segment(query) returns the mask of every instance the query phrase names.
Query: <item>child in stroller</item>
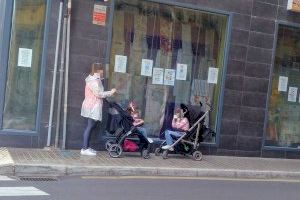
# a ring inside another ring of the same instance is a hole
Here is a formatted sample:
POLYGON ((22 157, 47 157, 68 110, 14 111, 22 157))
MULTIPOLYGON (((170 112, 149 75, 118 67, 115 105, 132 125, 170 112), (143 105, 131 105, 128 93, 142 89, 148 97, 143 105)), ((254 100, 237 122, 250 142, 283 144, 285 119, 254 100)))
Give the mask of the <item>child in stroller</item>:
POLYGON ((140 116, 139 112, 133 103, 134 102, 130 102, 128 107, 127 110, 128 112, 132 117, 134 121, 133 122, 133 126, 137 128, 136 129, 135 131, 136 131, 140 134, 142 134, 146 139, 147 137, 147 139, 149 143, 153 143, 153 140, 150 138, 148 138, 146 129, 143 127, 141 126, 144 124, 144 120, 139 117, 140 116))
MULTIPOLYGON (((105 146, 108 151, 110 156, 116 158, 122 155, 123 151, 128 152, 136 152, 140 151, 142 157, 146 159, 150 158, 150 143, 148 139, 145 131, 142 132, 138 130, 142 127, 136 127, 134 124, 135 121, 131 115, 132 113, 128 112, 130 109, 123 110, 121 106, 114 102, 108 102, 109 107, 113 110, 114 115, 118 115, 117 120, 114 121, 115 130, 111 133, 115 136, 115 140, 111 140, 111 139, 106 142, 105 146)), ((136 120, 140 122, 139 124, 140 126, 141 120, 136 120)), ((116 117, 113 118, 116 119, 116 117)))
POLYGON ((190 127, 185 131, 178 134, 166 134, 166 140, 162 142, 161 146, 155 149, 155 155, 160 155, 161 151, 163 159, 167 159, 169 151, 174 151, 175 153, 179 153, 185 155, 191 155, 196 160, 202 160, 202 154, 199 150, 200 142, 204 141, 203 140, 203 134, 205 130, 210 130, 205 127, 204 122, 205 117, 209 112, 211 110, 207 110, 205 113, 201 111, 201 106, 188 106, 181 103, 180 107, 184 112, 183 117, 189 121, 190 127), (172 136, 169 139, 168 136, 172 136), (172 140, 171 141, 166 142, 168 140, 172 140))
POLYGON ((189 122, 187 118, 187 117, 184 116, 187 111, 188 110, 184 110, 181 108, 177 108, 173 117, 172 124, 172 126, 173 130, 166 130, 165 132, 165 136, 167 145, 161 147, 165 150, 168 149, 170 150, 168 151, 174 151, 174 148, 170 146, 173 144, 173 138, 178 138, 184 134, 184 132, 188 130, 189 128, 189 122))

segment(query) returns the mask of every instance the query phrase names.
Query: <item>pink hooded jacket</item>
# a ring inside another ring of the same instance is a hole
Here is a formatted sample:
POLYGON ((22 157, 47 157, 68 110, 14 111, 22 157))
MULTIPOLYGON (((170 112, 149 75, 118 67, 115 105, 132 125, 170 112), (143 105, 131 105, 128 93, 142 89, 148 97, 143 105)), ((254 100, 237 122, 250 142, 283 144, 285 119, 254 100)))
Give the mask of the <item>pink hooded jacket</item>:
POLYGON ((101 121, 102 119, 102 114, 103 100, 101 99, 112 96, 112 92, 110 91, 104 91, 104 88, 100 79, 100 75, 95 73, 93 76, 89 75, 85 80, 86 84, 85 89, 85 98, 82 104, 81 115, 82 116, 84 117, 93 119, 97 121, 101 121))

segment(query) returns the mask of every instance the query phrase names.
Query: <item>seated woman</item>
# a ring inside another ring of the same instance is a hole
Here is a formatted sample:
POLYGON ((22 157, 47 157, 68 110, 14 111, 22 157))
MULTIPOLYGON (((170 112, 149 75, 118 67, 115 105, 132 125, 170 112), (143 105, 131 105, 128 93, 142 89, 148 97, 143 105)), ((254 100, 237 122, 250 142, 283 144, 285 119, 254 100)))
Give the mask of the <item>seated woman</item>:
POLYGON ((133 120, 133 125, 135 126, 138 133, 142 135, 147 139, 149 143, 153 143, 153 140, 152 139, 147 137, 147 132, 145 128, 144 127, 140 127, 144 124, 144 120, 139 117, 139 113, 134 107, 132 103, 130 103, 128 108, 127 109, 127 110, 130 114, 132 117, 134 121, 133 120))
POLYGON ((173 137, 177 137, 176 138, 183 136, 181 135, 184 134, 185 131, 189 130, 190 127, 188 119, 185 117, 184 116, 185 113, 184 112, 181 108, 177 108, 174 115, 172 122, 172 128, 177 131, 166 130, 165 132, 165 136, 167 145, 163 146, 162 145, 162 149, 169 149, 170 151, 174 151, 174 150, 173 146, 171 149, 170 147, 173 143, 173 137))

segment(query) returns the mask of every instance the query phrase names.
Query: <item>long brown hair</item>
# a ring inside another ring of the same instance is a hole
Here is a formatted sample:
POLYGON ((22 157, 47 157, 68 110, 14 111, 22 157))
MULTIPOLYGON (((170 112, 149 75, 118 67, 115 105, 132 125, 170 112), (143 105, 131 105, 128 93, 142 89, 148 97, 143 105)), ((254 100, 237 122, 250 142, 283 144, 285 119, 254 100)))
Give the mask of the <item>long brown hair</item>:
POLYGON ((99 70, 104 70, 104 68, 102 64, 103 63, 93 63, 91 66, 90 76, 91 74, 93 76, 96 71, 99 70))

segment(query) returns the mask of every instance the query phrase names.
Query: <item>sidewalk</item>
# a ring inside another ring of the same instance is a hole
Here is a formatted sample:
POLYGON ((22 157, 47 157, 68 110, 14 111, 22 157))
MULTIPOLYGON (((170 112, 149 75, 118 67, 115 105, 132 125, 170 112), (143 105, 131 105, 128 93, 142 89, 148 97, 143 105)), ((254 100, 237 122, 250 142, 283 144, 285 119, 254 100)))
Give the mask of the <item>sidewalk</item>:
POLYGON ((128 154, 121 158, 110 158, 107 152, 99 152, 96 157, 81 156, 78 150, 63 151, 55 150, 31 149, 9 148, 0 148, 0 174, 11 176, 54 176, 77 175, 108 176, 124 176, 128 175, 151 176, 177 176, 200 177, 216 177, 239 178, 267 178, 290 179, 300 179, 300 160, 273 159, 261 158, 230 157, 220 156, 204 156, 202 161, 195 161, 189 158, 185 158, 181 156, 170 155, 169 159, 165 160, 152 154, 150 159, 146 160, 140 157, 139 154, 128 154))

